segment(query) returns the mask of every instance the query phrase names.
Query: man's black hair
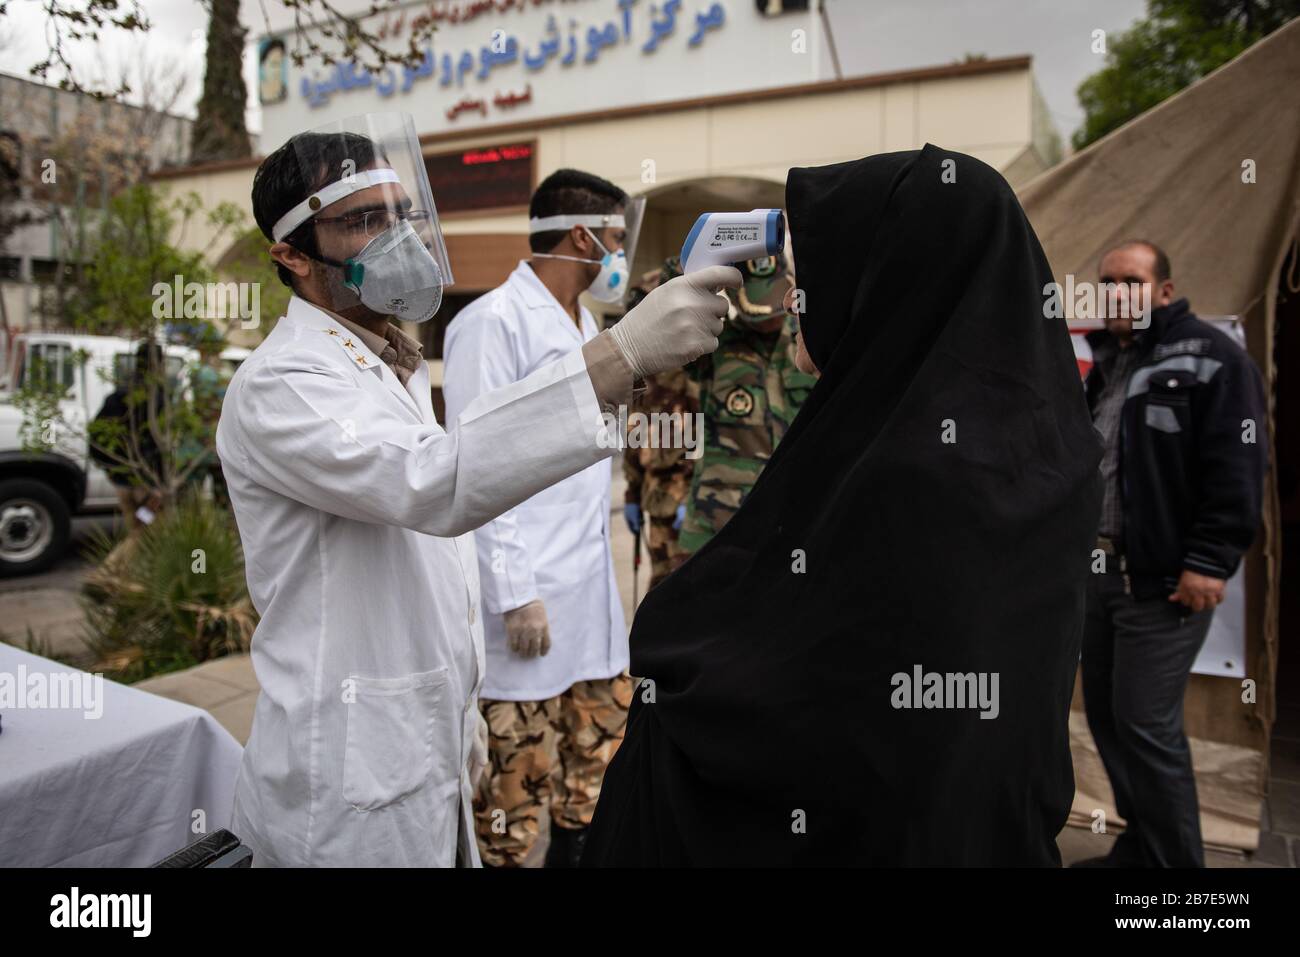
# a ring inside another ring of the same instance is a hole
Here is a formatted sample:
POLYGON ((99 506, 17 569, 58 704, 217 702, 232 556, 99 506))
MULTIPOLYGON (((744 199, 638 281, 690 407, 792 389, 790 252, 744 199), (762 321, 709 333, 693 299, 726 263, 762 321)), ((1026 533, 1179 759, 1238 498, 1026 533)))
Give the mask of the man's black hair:
POLYGON ((1163 249, 1153 242, 1143 239, 1133 239, 1119 243, 1107 250, 1106 256, 1111 252, 1135 246, 1145 247, 1151 251, 1155 260, 1155 279, 1159 284, 1171 278, 1172 273, 1170 259, 1163 249))
MULTIPOLYGON (((556 171, 544 179, 532 196, 529 211, 530 219, 569 214, 604 214, 616 212, 628 202, 628 195, 616 185, 596 175, 573 169, 564 168, 556 171)), ((548 252, 556 247, 568 233, 569 229, 557 229, 529 235, 530 251, 537 253, 548 252)))
MULTIPOLYGON (((252 203, 255 220, 264 235, 273 242, 272 228, 282 216, 317 190, 349 173, 363 170, 373 165, 377 159, 387 162, 383 152, 370 138, 354 133, 308 133, 298 134, 265 158, 255 174, 252 189, 252 203)), ((312 219, 308 219, 281 240, 314 257, 320 255, 315 236, 312 219)), ((277 272, 282 283, 293 289, 293 274, 277 262, 277 272)))

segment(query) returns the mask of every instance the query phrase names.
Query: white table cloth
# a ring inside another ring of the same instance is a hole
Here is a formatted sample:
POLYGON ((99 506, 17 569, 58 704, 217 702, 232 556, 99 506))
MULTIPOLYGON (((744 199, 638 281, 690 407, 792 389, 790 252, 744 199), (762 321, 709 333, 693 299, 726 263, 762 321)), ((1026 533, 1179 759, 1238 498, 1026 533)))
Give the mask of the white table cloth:
POLYGON ((86 673, 0 643, 0 867, 90 866, 147 866, 219 828, 229 826, 242 747, 207 711, 120 684, 100 679, 97 692, 83 684, 86 673), (203 831, 193 829, 201 810, 203 831))

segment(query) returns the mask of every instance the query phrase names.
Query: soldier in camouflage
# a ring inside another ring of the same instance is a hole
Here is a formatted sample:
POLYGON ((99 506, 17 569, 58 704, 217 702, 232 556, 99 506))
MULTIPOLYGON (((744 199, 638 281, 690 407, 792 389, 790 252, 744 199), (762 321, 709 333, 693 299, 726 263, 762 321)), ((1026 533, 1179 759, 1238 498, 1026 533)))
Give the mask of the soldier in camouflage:
MULTIPOLYGON (((677 547, 678 532, 683 522, 694 466, 683 447, 659 448, 629 446, 624 452, 623 467, 626 483, 624 514, 629 530, 639 539, 644 528, 651 565, 650 589, 685 560, 686 554, 677 547)), ((664 372, 646 379, 645 390, 636 396, 631 412, 693 414, 698 411, 698 401, 687 373, 682 368, 664 372)), ((629 310, 663 279, 669 278, 659 269, 644 275, 629 300, 629 310)))
MULTIPOLYGON (((783 305, 792 283, 784 254, 737 264, 745 278, 740 288, 727 291, 732 306, 716 351, 688 366, 704 418, 704 454, 695 462, 683 525, 678 537, 678 547, 688 556, 704 545, 739 508, 816 381, 815 376, 799 371, 795 364, 797 320, 783 305)), ((667 261, 664 271, 664 280, 681 272, 676 260, 667 261)))

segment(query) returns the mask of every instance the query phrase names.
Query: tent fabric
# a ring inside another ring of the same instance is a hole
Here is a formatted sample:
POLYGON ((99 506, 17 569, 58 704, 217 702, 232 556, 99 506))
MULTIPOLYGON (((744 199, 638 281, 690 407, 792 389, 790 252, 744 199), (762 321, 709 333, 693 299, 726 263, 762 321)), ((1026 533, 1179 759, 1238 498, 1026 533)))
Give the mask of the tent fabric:
POLYGON ((1099 255, 1118 241, 1138 237, 1152 240, 1169 252, 1179 296, 1187 296, 1198 315, 1244 315, 1273 288, 1278 264, 1294 230, 1300 195, 1300 23, 1298 19, 1249 49, 1233 61, 1022 187, 1018 194, 1060 283, 1069 272, 1079 280, 1095 281, 1099 255), (1243 162, 1254 161, 1255 183, 1243 183, 1243 162))
MULTIPOLYGON (((1176 289, 1200 316, 1237 315, 1244 321, 1248 349, 1263 371, 1270 396, 1274 388, 1272 329, 1280 269, 1300 225, 1300 23, 1299 19, 1272 34, 1208 76, 1023 186, 1018 194, 1060 284, 1096 281, 1099 257, 1115 244, 1134 237, 1154 241, 1169 253, 1176 289)), ((1252 815, 1236 803, 1228 816, 1234 826, 1214 829, 1229 846, 1255 847, 1259 801, 1267 776, 1268 735, 1273 716, 1277 648, 1280 528, 1275 474, 1269 472, 1263 527, 1247 559, 1247 673, 1255 682, 1256 700, 1245 700, 1240 680, 1193 675, 1186 699, 1186 720, 1202 795, 1223 791, 1222 776, 1198 757, 1215 751, 1215 743, 1253 751, 1254 779, 1246 786, 1237 760, 1228 787, 1248 790, 1256 810, 1252 815)), ((1107 795, 1110 789, 1100 769, 1076 758, 1076 777, 1081 795, 1107 795)))

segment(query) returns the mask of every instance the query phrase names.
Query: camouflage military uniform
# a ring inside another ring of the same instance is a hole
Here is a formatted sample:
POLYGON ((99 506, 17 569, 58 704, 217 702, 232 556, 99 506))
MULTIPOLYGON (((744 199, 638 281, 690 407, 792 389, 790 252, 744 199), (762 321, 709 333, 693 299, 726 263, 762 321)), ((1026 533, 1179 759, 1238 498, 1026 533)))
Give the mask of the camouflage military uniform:
MULTIPOLYGON (((688 496, 695 460, 687 457, 685 448, 629 448, 624 451, 624 473, 627 481, 625 503, 639 505, 642 511, 644 532, 651 561, 651 589, 684 560, 686 556, 677 546, 678 531, 673 527, 678 506, 684 504, 688 496)), ((698 409, 698 404, 691 394, 690 380, 684 370, 676 369, 646 379, 646 388, 633 407, 632 412, 694 414, 698 409)))
POLYGON ((489 764, 482 775, 473 804, 479 848, 483 864, 496 867, 521 866, 539 836, 541 819, 548 800, 550 817, 557 826, 575 830, 590 825, 606 768, 623 738, 634 683, 626 673, 612 678, 577 682, 562 694, 541 702, 495 700, 479 702, 489 728, 489 764))
MULTIPOLYGON (((685 504, 696 460, 687 457, 685 448, 635 448, 629 444, 623 454, 623 468, 626 481, 625 504, 637 504, 642 511, 643 531, 651 561, 650 588, 654 587, 688 556, 677 547, 678 530, 674 528, 678 507, 685 504)), ((630 412, 679 414, 686 415, 698 412, 698 398, 691 380, 683 370, 675 369, 647 378, 644 389, 636 392, 630 412)), ((645 273, 632 289, 627 306, 629 311, 660 283, 680 273, 675 260, 669 260, 665 267, 645 273)), ((633 419, 629 418, 628 429, 629 437, 635 431, 633 419)))
POLYGON ((704 416, 704 454, 695 463, 685 520, 678 538, 679 548, 688 555, 702 547, 737 511, 816 381, 814 376, 800 372, 795 365, 797 319, 784 311, 782 301, 789 286, 783 264, 743 263, 744 284, 730 295, 733 310, 719 338, 719 348, 688 367, 698 388, 700 408, 704 416), (761 321, 779 316, 784 320, 777 330, 760 332, 749 320, 761 321))

